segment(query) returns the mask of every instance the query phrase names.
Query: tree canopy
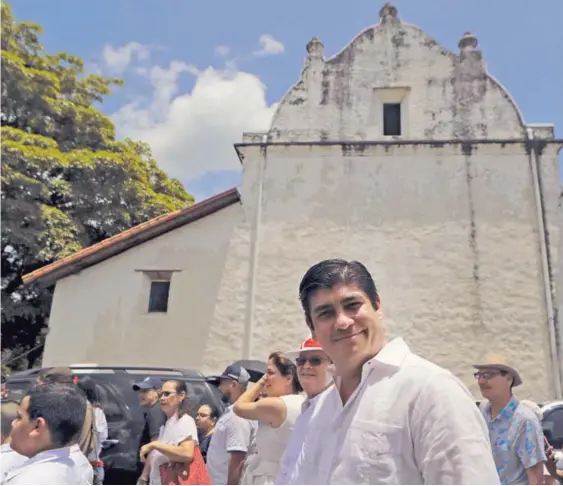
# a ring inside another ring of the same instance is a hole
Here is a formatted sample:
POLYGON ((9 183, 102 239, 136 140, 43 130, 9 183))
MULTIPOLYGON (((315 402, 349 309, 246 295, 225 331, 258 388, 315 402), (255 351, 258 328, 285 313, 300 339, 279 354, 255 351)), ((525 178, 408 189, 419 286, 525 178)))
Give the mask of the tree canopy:
MULTIPOLYGON (((193 199, 179 181, 168 177, 158 166, 146 144, 130 140, 117 141, 112 120, 95 106, 111 93, 111 87, 123 85, 120 80, 86 72, 83 60, 67 53, 48 54, 40 42, 41 26, 32 22, 16 22, 8 4, 2 2, 1 65, 1 117, 2 159, 1 194, 2 348, 23 351, 36 345, 47 322, 53 290, 22 284, 21 276, 156 216, 193 204, 193 199)), ((36 359, 38 355, 30 354, 30 361, 36 359)))

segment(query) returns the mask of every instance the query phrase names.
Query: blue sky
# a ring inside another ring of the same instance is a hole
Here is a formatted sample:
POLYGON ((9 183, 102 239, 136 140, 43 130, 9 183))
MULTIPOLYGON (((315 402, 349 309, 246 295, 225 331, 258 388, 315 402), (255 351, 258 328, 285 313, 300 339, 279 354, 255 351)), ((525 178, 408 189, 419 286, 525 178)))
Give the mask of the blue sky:
MULTIPOLYGON (((44 26, 43 42, 49 51, 66 51, 82 57, 90 69, 122 78, 127 82, 102 104, 100 108, 114 118, 120 136, 129 136, 149 142, 160 165, 172 176, 178 177, 198 200, 237 185, 240 179, 240 167, 231 144, 241 140, 242 131, 266 130, 276 103, 297 79, 303 64, 306 43, 316 34, 324 44, 327 58, 339 51, 361 30, 378 22, 382 0, 319 0, 272 2, 219 0, 211 2, 194 2, 186 0, 105 0, 93 2, 19 0, 11 2, 17 20, 32 20, 44 26)), ((466 30, 477 36, 490 72, 509 90, 529 123, 550 122, 556 124, 556 135, 563 139, 563 57, 560 50, 563 45, 563 0, 395 0, 402 21, 420 26, 440 43, 457 53, 458 40, 466 30)))

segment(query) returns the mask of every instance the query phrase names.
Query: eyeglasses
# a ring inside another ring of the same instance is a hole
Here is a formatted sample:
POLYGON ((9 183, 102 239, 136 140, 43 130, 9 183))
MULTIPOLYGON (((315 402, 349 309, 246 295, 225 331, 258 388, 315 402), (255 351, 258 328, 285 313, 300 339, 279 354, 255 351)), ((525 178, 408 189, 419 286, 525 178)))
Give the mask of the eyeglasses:
POLYGON ((196 417, 203 418, 208 418, 212 415, 203 413, 198 413, 197 412, 196 417))
POLYGON ((506 375, 506 372, 502 371, 497 371, 483 372, 477 371, 479 372, 474 373, 474 377, 477 379, 483 378, 481 379, 489 380, 499 375, 504 376, 506 375))
POLYGON ((325 358, 319 357, 313 357, 307 358, 303 357, 299 357, 295 359, 298 366, 303 366, 308 362, 309 362, 311 366, 315 367, 320 365, 321 363, 325 361, 325 358))
POLYGON ((162 391, 161 394, 161 396, 166 397, 168 397, 172 395, 174 395, 177 393, 174 391, 162 391))

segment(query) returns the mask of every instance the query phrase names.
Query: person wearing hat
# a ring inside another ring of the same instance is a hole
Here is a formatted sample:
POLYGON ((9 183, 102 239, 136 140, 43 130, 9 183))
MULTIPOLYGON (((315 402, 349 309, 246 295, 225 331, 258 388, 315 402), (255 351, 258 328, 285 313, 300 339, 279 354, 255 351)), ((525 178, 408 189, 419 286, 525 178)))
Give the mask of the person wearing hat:
POLYGON ((516 369, 510 365, 505 356, 498 354, 487 354, 480 363, 473 365, 477 370, 474 375, 477 380, 482 396, 487 400, 480 404, 481 411, 487 423, 494 458, 501 484, 543 484, 544 466, 547 459, 544 448, 544 443, 542 427, 536 415, 532 409, 519 402, 513 395, 513 388, 522 385, 522 378, 516 369))
POLYGON ((322 429, 322 425, 316 419, 315 411, 321 404, 333 382, 332 375, 329 370, 331 361, 323 350, 319 342, 311 337, 302 342, 298 350, 286 353, 286 357, 296 362, 298 378, 307 397, 301 408, 301 413, 297 419, 287 446, 281 459, 279 471, 274 484, 304 484, 304 478, 301 474, 303 467, 308 461, 308 451, 314 447, 314 442, 319 439, 317 432, 322 429))
POLYGON ((239 365, 229 365, 221 375, 206 377, 207 381, 217 386, 223 397, 224 401, 230 405, 216 423, 213 437, 207 453, 207 467, 212 483, 216 485, 239 484, 241 477, 243 465, 249 450, 253 445, 257 427, 257 423, 237 416, 233 410, 233 404, 245 391, 250 381, 250 375, 246 369, 239 365))
MULTIPOLYGON (((161 427, 166 423, 167 418, 160 406, 159 401, 159 394, 162 384, 159 379, 147 376, 144 380, 134 383, 132 389, 137 392, 139 403, 143 409, 144 417, 144 422, 139 446, 139 450, 145 445, 157 440, 159 436, 161 427)), ((150 467, 150 461, 146 461, 143 467, 139 461, 138 468, 142 470, 138 484, 145 484, 149 481, 150 467)))

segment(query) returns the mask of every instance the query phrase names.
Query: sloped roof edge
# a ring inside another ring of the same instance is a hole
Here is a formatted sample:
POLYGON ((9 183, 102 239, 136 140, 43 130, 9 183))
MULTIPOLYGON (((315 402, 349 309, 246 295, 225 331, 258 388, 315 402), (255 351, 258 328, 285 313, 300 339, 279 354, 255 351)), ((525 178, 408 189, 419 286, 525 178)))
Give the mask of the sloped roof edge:
POLYGON ((157 217, 75 253, 69 256, 52 263, 23 276, 23 284, 40 283, 47 286, 63 278, 79 272, 84 269, 106 260, 123 252, 161 235, 210 215, 241 200, 237 189, 233 188, 188 207, 157 217))

